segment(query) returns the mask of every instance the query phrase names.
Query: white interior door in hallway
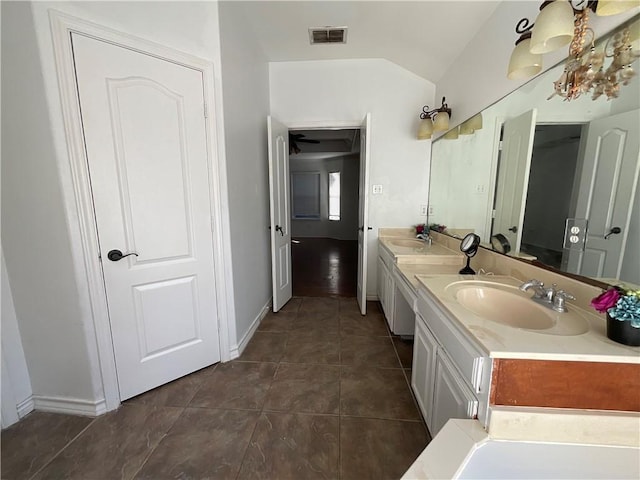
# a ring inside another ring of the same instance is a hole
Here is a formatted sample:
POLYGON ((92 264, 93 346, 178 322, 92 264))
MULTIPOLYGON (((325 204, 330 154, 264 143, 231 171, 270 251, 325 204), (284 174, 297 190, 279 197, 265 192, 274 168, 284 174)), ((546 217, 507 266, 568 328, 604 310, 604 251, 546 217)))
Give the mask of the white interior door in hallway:
POLYGON ((268 132, 269 156, 270 215, 273 309, 274 313, 278 311, 292 298, 291 231, 291 220, 289 158, 288 127, 269 115, 267 120, 268 132))
POLYGON ((219 361, 220 351, 216 302, 211 200, 202 72, 125 48, 73 33, 72 39, 76 73, 103 271, 121 400, 126 399, 219 361), (119 259, 116 251, 132 255, 119 259))

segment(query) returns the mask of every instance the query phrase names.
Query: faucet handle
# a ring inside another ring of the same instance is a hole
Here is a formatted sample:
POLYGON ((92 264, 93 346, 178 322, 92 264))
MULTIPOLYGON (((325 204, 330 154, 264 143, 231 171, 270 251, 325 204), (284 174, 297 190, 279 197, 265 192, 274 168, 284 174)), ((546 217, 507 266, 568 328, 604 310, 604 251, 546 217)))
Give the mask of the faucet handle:
POLYGON ((556 295, 561 291, 563 291, 557 289, 558 285, 554 283, 550 287, 546 288, 544 292, 544 296, 545 300, 551 303, 554 301, 556 295))
POLYGON ((560 290, 556 292, 553 301, 553 310, 560 312, 566 312, 567 309, 565 304, 566 300, 574 300, 577 298, 570 293, 563 291, 565 290, 560 290))

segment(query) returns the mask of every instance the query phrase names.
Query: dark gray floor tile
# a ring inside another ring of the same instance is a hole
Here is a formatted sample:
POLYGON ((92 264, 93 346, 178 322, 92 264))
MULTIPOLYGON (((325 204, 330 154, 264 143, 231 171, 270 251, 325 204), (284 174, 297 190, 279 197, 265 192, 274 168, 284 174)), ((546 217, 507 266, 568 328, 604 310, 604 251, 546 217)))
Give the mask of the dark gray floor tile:
POLYGON ((376 337, 352 335, 341 335, 341 363, 344 365, 354 365, 379 366, 393 368, 400 368, 400 364, 391 341, 390 337, 376 337))
POLYGON ((276 363, 230 362, 225 364, 220 364, 213 373, 205 378, 190 404, 191 407, 244 409, 261 409, 277 367, 276 363))
POLYGON ((18 423, 3 431, 1 435, 1 471, 3 479, 14 479, 29 478, 49 461, 69 442, 94 420, 90 418, 41 412, 32 412, 18 423))
POLYGON ((159 480, 164 479, 235 479, 241 466, 242 460, 259 416, 258 412, 234 410, 216 410, 187 408, 151 455, 138 474, 135 479, 159 480))
POLYGON ((339 319, 336 312, 300 312, 291 324, 290 333, 296 333, 294 334, 304 333, 339 334, 339 319))
POLYGON ((413 356, 413 339, 405 340, 399 337, 395 336, 392 337, 393 343, 403 368, 411 368, 412 364, 413 356))
POLYGON ((339 417, 294 414, 262 413, 249 446, 238 479, 266 479, 270 480, 281 479, 338 479, 338 453, 339 417))
POLYGON ((384 317, 380 314, 368 314, 364 317, 358 313, 345 314, 341 313, 340 316, 340 333, 343 335, 381 336, 389 336, 384 317))
POLYGON ((324 297, 304 297, 303 299, 298 313, 305 312, 328 312, 336 314, 338 313, 339 306, 339 302, 338 298, 324 297))
POLYGON ((414 422, 342 417, 341 422, 340 440, 341 480, 386 479, 399 479, 427 445, 429 440, 424 426, 419 422, 414 422))
POLYGON ((276 313, 271 312, 267 314, 258 327, 257 331, 274 332, 288 332, 291 328, 292 323, 295 319, 297 314, 294 312, 285 312, 281 311, 276 313))
POLYGON ((279 367, 268 394, 264 409, 285 412, 298 412, 315 413, 338 414, 339 408, 340 367, 324 365, 288 364, 282 363, 279 367))
POLYGON ((281 362, 298 363, 338 364, 340 361, 340 337, 337 335, 328 335, 317 333, 297 333, 291 332, 287 344, 284 355, 281 362))
MULTIPOLYGON (((339 314, 347 314, 351 313, 356 314, 360 314, 360 306, 355 298, 339 298, 339 314)), ((369 310, 369 305, 367 305, 367 313, 369 310)))
POLYGON ((341 415, 388 419, 419 420, 420 416, 418 412, 404 375, 403 369, 395 369, 368 367, 343 367, 341 374, 341 415))
POLYGON ((152 390, 127 400, 126 403, 136 403, 149 405, 185 407, 189 404, 201 384, 208 375, 212 374, 217 365, 215 365, 198 371, 152 390))
POLYGON ((297 313, 299 309, 302 302, 302 298, 298 297, 294 297, 289 300, 278 312, 297 313))
POLYGON ((284 352, 287 339, 287 334, 282 332, 278 333, 266 332, 255 332, 252 338, 241 356, 239 360, 244 361, 277 362, 280 360, 284 352))
POLYGON ((100 417, 35 477, 39 479, 57 479, 64 478, 85 480, 86 479, 130 479, 138 470, 149 454, 157 445, 179 416, 183 409, 171 407, 158 407, 128 403, 117 410, 100 417))

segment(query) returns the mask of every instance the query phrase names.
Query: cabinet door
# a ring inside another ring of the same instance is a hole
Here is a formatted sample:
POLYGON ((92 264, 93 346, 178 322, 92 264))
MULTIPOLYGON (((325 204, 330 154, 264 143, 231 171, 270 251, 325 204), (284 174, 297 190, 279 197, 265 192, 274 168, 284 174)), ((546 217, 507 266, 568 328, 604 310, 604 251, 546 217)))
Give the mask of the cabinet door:
POLYGON ((412 368, 412 377, 411 384, 418 404, 427 424, 430 425, 433 402, 435 368, 437 347, 437 342, 424 323, 423 319, 417 315, 415 319, 415 329, 412 368))
POLYGON ((385 293, 387 278, 387 270, 382 258, 378 257, 377 280, 377 288, 378 298, 384 312, 385 309, 386 291, 385 293))
POLYGON ((433 402, 433 406, 430 421, 427 422, 431 435, 435 436, 448 420, 452 418, 475 418, 477 414, 478 402, 471 390, 464 382, 459 374, 443 350, 439 349, 436 356, 435 375, 433 402))

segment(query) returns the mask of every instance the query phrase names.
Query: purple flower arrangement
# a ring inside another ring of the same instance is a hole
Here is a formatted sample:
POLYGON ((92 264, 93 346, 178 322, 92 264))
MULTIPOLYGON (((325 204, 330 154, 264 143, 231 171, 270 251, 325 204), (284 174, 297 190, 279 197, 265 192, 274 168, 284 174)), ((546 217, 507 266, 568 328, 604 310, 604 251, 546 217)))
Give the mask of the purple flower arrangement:
POLYGON ((590 301, 591 306, 599 312, 608 314, 608 316, 616 320, 630 322, 632 327, 640 329, 640 290, 626 290, 620 287, 612 287, 590 301))

